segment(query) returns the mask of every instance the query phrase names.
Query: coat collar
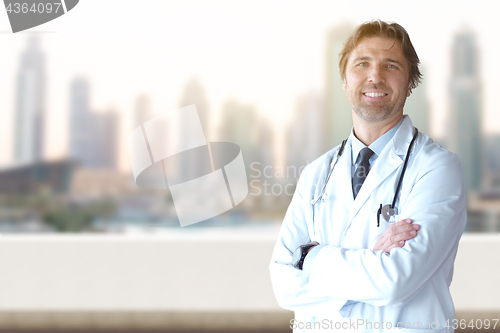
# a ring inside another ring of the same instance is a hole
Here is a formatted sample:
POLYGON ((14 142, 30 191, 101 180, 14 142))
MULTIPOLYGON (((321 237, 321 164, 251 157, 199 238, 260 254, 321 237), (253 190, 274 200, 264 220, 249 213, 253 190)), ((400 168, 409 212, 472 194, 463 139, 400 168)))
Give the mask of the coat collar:
POLYGON ((398 155, 402 155, 405 156, 407 152, 410 143, 413 137, 414 133, 414 128, 409 116, 408 115, 404 115, 403 121, 400 127, 389 144, 392 144, 394 152, 398 155))

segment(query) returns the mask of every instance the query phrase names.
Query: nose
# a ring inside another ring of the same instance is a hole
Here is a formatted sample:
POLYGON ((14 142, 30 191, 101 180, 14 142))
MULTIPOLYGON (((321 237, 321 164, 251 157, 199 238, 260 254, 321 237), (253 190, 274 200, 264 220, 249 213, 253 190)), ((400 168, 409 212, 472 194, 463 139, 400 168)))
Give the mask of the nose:
POLYGON ((385 77, 383 71, 383 69, 378 66, 372 66, 370 69, 369 73, 368 71, 367 81, 372 83, 377 84, 385 81, 385 77))

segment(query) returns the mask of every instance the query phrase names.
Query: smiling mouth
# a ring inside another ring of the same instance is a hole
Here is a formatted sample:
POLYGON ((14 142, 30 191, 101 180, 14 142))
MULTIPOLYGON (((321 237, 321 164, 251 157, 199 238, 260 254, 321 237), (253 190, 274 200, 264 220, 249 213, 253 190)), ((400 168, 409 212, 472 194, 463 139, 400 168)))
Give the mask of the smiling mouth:
POLYGON ((383 93, 363 93, 363 95, 370 97, 382 97, 387 95, 389 94, 383 93))

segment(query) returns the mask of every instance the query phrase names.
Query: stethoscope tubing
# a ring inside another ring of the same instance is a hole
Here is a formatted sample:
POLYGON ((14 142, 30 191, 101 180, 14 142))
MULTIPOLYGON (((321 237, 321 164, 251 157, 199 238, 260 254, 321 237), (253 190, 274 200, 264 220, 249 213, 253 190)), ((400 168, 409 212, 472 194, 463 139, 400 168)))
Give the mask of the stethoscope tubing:
POLYGON ((339 158, 343 153, 347 140, 343 140, 340 148, 337 154, 336 155, 334 162, 332 157, 329 170, 324 184, 320 194, 316 199, 311 200, 311 204, 314 205, 321 199, 322 199, 326 189, 326 187, 333 172, 335 165, 336 165, 339 158))
POLYGON ((411 142, 410 143, 405 159, 401 175, 398 182, 396 190, 391 207, 394 208, 400 189, 401 185, 407 166, 410 154, 415 141, 418 136, 418 130, 415 126, 415 132, 411 142))
MULTIPOLYGON (((394 197, 393 198, 392 204, 390 208, 394 208, 401 186, 407 166, 411 150, 418 136, 418 129, 414 126, 415 132, 408 148, 403 167, 402 172, 399 178, 394 197)), ((319 201, 322 200, 325 193, 326 187, 333 172, 335 166, 339 158, 343 153, 347 141, 347 140, 343 140, 340 148, 335 158, 330 164, 330 168, 324 184, 322 189, 320 193, 316 199, 311 200, 311 204, 314 205, 319 201)), ((379 208, 379 216, 381 210, 379 208)))

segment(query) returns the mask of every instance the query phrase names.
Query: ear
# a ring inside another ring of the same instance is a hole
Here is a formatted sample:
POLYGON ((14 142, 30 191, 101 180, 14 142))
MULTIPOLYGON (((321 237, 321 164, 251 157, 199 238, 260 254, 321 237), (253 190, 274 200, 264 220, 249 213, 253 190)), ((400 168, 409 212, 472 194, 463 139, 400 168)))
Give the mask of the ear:
POLYGON ((407 97, 411 97, 410 96, 412 92, 412 89, 411 88, 412 84, 410 83, 408 87, 407 93, 407 97))
POLYGON ((346 90, 347 83, 345 77, 343 80, 343 83, 342 87, 343 91, 347 91, 346 90))

